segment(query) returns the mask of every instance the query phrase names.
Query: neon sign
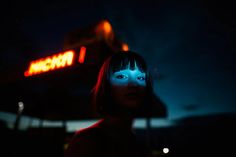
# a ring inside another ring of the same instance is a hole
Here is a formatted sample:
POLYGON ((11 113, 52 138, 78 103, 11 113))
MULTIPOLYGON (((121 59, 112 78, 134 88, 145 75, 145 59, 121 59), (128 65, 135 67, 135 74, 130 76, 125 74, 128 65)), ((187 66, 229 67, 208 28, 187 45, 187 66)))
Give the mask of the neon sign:
POLYGON ((85 58, 86 52, 86 47, 81 47, 80 52, 80 53, 78 61, 79 63, 83 63, 85 58))
MULTIPOLYGON (((24 72, 24 76, 26 77, 34 75, 39 74, 46 72, 55 70, 67 67, 72 65, 76 54, 75 53, 72 49, 68 51, 57 54, 44 58, 39 59, 31 62, 27 71, 24 72)), ((78 61, 80 63, 84 63, 84 61, 86 53, 86 48, 81 46, 78 61)))

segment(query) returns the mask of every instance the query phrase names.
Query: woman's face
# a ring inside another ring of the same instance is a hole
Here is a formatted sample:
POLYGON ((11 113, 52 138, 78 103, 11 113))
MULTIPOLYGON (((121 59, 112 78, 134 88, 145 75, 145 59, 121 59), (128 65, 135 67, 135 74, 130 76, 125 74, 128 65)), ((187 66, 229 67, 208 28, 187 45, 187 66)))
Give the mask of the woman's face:
POLYGON ((111 90, 111 95, 114 100, 115 101, 120 105, 125 108, 130 109, 137 108, 143 101, 145 96, 146 86, 146 74, 140 71, 136 66, 134 70, 132 70, 129 68, 122 70, 116 72, 112 74, 110 78, 111 90))

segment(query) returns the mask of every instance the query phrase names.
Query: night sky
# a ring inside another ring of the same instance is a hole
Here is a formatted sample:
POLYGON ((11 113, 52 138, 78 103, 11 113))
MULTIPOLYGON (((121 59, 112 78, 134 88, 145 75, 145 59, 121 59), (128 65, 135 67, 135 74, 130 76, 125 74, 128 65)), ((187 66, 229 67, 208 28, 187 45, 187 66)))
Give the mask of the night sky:
POLYGON ((136 51, 144 57, 148 63, 154 77, 154 81, 155 93, 164 101, 167 106, 168 112, 168 117, 172 119, 194 115, 202 115, 214 113, 225 113, 236 112, 236 61, 235 47, 236 35, 236 19, 233 2, 226 0, 218 2, 212 0, 184 1, 178 3, 170 0, 151 1, 147 0, 141 2, 133 0, 129 1, 95 1, 87 0, 83 1, 63 0, 55 1, 57 0, 39 1, 23 1, 13 2, 11 1, 1 6, 2 27, 1 32, 2 36, 1 41, 0 68, 3 72, 2 77, 9 71, 15 69, 17 65, 24 64, 29 58, 37 58, 57 52, 61 50, 65 33, 94 23, 100 20, 105 19, 109 20, 117 36, 129 45, 130 50, 136 51))

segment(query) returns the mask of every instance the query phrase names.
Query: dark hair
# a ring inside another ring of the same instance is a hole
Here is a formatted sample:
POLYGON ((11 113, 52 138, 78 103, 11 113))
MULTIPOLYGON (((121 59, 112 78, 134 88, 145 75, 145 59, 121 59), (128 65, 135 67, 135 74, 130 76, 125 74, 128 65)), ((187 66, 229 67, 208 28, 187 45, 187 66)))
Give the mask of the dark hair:
POLYGON ((108 115, 119 114, 120 111, 119 108, 111 98, 110 93, 110 81, 109 81, 111 74, 117 71, 125 69, 129 66, 132 69, 134 69, 136 64, 140 71, 146 73, 146 95, 147 95, 144 106, 148 107, 147 106, 151 103, 148 101, 152 100, 153 95, 154 95, 153 91, 152 82, 151 76, 148 70, 147 65, 143 57, 137 53, 132 51, 120 51, 107 58, 101 67, 99 72, 97 81, 92 91, 93 93, 94 103, 95 111, 99 113, 101 116, 108 115))

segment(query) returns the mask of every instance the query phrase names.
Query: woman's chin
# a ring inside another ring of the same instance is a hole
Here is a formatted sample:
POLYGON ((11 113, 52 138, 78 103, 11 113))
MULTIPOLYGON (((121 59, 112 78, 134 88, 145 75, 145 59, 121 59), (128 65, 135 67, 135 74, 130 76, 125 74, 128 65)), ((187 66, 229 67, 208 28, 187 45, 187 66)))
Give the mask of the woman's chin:
POLYGON ((134 109, 139 108, 140 104, 140 102, 134 101, 126 101, 123 106, 128 109, 134 109))

